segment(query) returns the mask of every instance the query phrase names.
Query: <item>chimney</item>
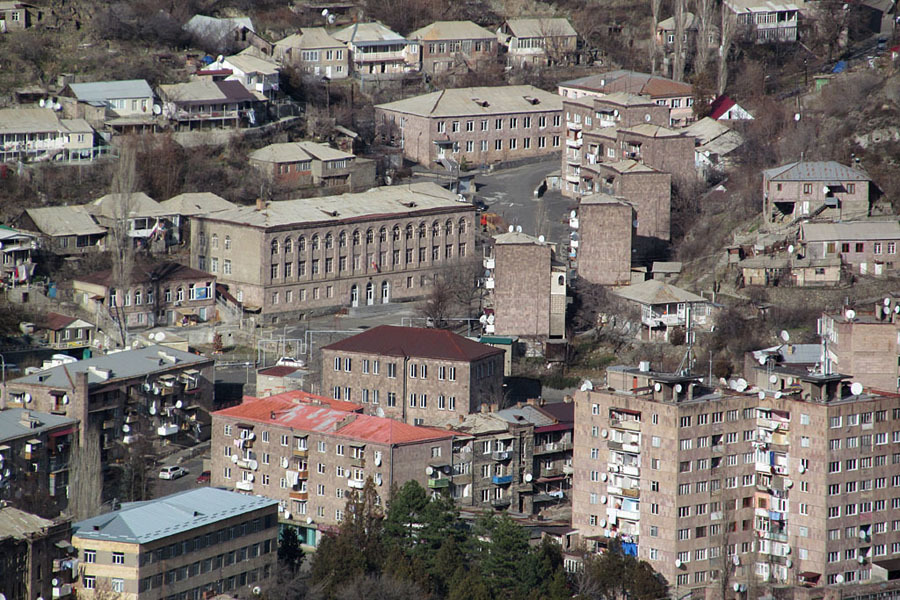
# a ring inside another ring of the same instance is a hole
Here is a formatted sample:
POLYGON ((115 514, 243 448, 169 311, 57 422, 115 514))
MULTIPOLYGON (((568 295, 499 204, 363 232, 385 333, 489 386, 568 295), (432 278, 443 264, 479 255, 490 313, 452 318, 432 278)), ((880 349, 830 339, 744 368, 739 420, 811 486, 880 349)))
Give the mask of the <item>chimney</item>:
POLYGON ((261 211, 265 209, 266 207, 266 202, 261 198, 257 198, 256 203, 256 209, 257 211, 261 211))

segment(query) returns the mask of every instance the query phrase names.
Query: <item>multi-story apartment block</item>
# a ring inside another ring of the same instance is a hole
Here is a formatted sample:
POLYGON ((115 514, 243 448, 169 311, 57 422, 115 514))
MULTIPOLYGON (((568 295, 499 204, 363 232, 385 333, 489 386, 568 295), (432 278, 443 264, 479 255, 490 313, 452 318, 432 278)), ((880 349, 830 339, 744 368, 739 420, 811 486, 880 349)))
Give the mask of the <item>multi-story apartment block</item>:
POLYGON ((456 266, 472 255, 474 244, 474 207, 457 201, 456 195, 431 182, 392 187, 380 187, 358 194, 264 203, 192 218, 191 249, 192 265, 204 264, 241 304, 259 309, 267 323, 277 323, 279 318, 297 318, 312 311, 390 303, 394 300, 418 297, 426 293, 434 276, 444 268, 456 266))
POLYGON ((6 381, 3 390, 4 407, 47 412, 76 419, 80 425, 80 444, 86 443, 85 433, 95 429, 100 431, 101 456, 104 460, 113 458, 121 452, 121 443, 132 443, 136 434, 171 439, 181 434, 185 441, 209 436, 209 413, 213 407, 214 360, 201 356, 161 346, 150 347, 113 353, 58 366, 16 379, 6 381))
POLYGON ((829 586, 870 580, 873 562, 900 552, 900 534, 892 525, 890 508, 899 505, 893 447, 900 412, 893 397, 851 393, 843 383, 845 376, 820 372, 800 374, 789 388, 775 393, 751 389, 745 393, 712 391, 701 387, 696 378, 651 373, 634 369, 615 378, 621 391, 576 393, 576 419, 573 524, 589 540, 617 537, 681 590, 706 587, 727 574, 736 584, 756 578, 766 583, 794 585, 815 580, 829 586))
POLYGON ((533 67, 554 65, 571 61, 577 48, 577 33, 568 20, 564 18, 517 18, 508 20, 497 30, 497 39, 507 52, 507 63, 511 66, 523 67, 527 65, 533 67))
POLYGON ((459 418, 479 410, 481 406, 497 403, 503 395, 503 350, 479 343, 442 329, 403 327, 381 325, 322 348, 322 393, 337 399, 360 404, 368 414, 375 414, 418 425, 429 425, 459 418))
POLYGON ((94 144, 94 129, 83 119, 60 119, 57 113, 49 108, 11 108, 0 110, 0 163, 15 161, 52 160, 71 161, 90 161, 95 157, 94 144))
POLYGON ((686 126, 695 120, 693 112, 693 90, 692 85, 659 76, 624 70, 618 70, 558 83, 559 94, 565 98, 600 97, 617 92, 647 97, 658 105, 670 108, 669 123, 659 123, 671 127, 686 126))
POLYGON ((104 598, 112 594, 125 600, 162 600, 168 598, 200 598, 207 594, 227 592, 244 597, 255 594, 275 576, 278 544, 278 503, 271 499, 207 487, 177 493, 157 499, 123 504, 117 510, 81 521, 72 525, 72 543, 79 555, 79 577, 75 585, 78 598, 104 598))
POLYGON ((356 23, 334 33, 333 37, 339 41, 345 43, 350 55, 353 73, 363 79, 396 79, 419 70, 419 47, 417 42, 411 41, 377 22, 356 23))
POLYGON ((870 206, 870 190, 871 180, 867 174, 857 169, 832 161, 808 162, 791 163, 763 171, 763 216, 766 224, 771 228, 789 224, 800 218, 812 218, 821 215, 834 221, 858 219, 868 217, 870 206))
POLYGON ((679 131, 656 125, 646 123, 618 130, 616 140, 618 144, 621 158, 635 160, 648 165, 660 171, 670 173, 676 180, 689 181, 695 179, 694 155, 695 139, 691 136, 679 131))
POLYGON ((766 0, 725 0, 723 6, 735 18, 739 34, 745 40, 760 44, 765 43, 790 43, 798 41, 798 29, 800 10, 795 4, 788 2, 774 2, 766 0))
POLYGON ((561 97, 527 85, 448 89, 379 105, 375 109, 377 135, 382 143, 402 148, 404 157, 426 166, 435 166, 446 160, 476 166, 547 155, 560 151, 562 134, 561 97))
POLYGON ((590 194, 598 192, 622 199, 634 205, 637 215, 637 235, 666 240, 670 239, 671 174, 663 172, 631 159, 612 162, 601 162, 583 167, 582 176, 584 194, 590 194))
POLYGON ((555 248, 541 237, 536 238, 520 232, 511 231, 494 237, 494 246, 483 259, 487 274, 484 285, 490 292, 488 315, 485 333, 507 336, 520 336, 546 338, 557 338, 565 335, 565 314, 567 298, 567 272, 565 264, 555 258, 555 248))
POLYGON ((324 77, 328 79, 343 79, 349 76, 349 51, 345 43, 333 38, 323 27, 301 28, 299 34, 293 34, 275 43, 274 48, 274 55, 276 59, 300 69, 305 73, 317 77, 324 77))
POLYGON ((49 520, 10 506, 0 505, 0 588, 7 598, 50 598, 63 599, 72 597, 72 577, 76 572, 78 561, 69 555, 69 540, 71 533, 71 523, 64 519, 49 520))
POLYGON ((0 412, 0 460, 3 464, 3 476, 0 480, 0 497, 9 499, 14 498, 16 493, 46 494, 52 498, 59 509, 67 507, 67 496, 69 457, 73 439, 77 439, 77 421, 65 416, 28 410, 23 408, 11 408, 0 412))
POLYGON ((412 32, 408 38, 419 42, 421 66, 422 71, 429 74, 464 72, 477 68, 480 63, 492 61, 497 57, 498 45, 495 34, 469 21, 438 21, 412 32))
POLYGON ((900 387, 900 318, 893 309, 898 305, 894 299, 888 298, 887 306, 879 301, 873 311, 860 308, 853 310, 849 309, 843 313, 824 313, 818 321, 818 331, 827 343, 824 348, 825 358, 834 370, 851 375, 853 379, 866 387, 881 391, 896 393, 900 387))
POLYGON ((897 248, 900 243, 900 224, 895 220, 868 220, 827 223, 808 222, 800 224, 800 242, 806 249, 808 258, 817 259, 839 259, 844 264, 863 275, 881 276, 900 267, 897 258, 897 248))
POLYGON ((142 262, 135 265, 130 276, 129 288, 124 290, 117 288, 112 270, 100 271, 76 278, 72 283, 76 302, 100 319, 120 320, 128 330, 167 325, 183 325, 192 322, 203 322, 215 318, 215 275, 172 262, 152 263, 142 262))
POLYGON ((259 169, 272 181, 286 188, 295 188, 315 186, 334 188, 333 193, 361 191, 373 187, 375 182, 375 166, 372 160, 358 158, 352 154, 336 149, 324 144, 307 141, 274 143, 254 151, 249 156, 249 163, 259 169))
POLYGON ((577 267, 579 276, 589 282, 604 285, 628 285, 631 280, 632 244, 636 214, 633 205, 623 200, 603 194, 595 194, 581 198, 579 203, 577 224, 579 231, 577 253, 577 267))
POLYGON ((442 466, 452 458, 453 433, 446 430, 413 426, 386 418, 349 412, 328 407, 328 398, 319 403, 294 401, 287 393, 258 399, 246 399, 243 404, 216 412, 213 416, 212 459, 212 485, 227 487, 277 500, 283 521, 297 527, 301 542, 310 547, 316 547, 323 532, 343 521, 348 494, 363 487, 370 477, 384 502, 389 501, 392 487, 414 479, 433 491, 449 487, 449 479, 428 465, 442 466))

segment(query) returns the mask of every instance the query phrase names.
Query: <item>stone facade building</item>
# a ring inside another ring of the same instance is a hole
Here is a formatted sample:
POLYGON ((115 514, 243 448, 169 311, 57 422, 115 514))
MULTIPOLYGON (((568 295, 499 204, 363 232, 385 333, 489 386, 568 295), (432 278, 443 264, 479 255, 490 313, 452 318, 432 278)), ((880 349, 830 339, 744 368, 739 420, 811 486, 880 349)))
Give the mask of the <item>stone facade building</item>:
POLYGON ((385 416, 416 425, 431 425, 478 411, 481 406, 499 402, 503 393, 503 350, 472 341, 446 330, 382 325, 324 347, 322 351, 322 392, 336 399, 352 402, 362 406, 366 413, 385 416))
POLYGON ((818 322, 819 333, 827 342, 828 359, 835 371, 852 375, 853 379, 866 387, 885 392, 897 393, 900 388, 900 317, 891 309, 898 304, 894 301, 886 307, 880 301, 873 311, 854 310, 850 319, 847 314, 823 313, 818 322))
POLYGON ((68 543, 71 533, 71 523, 66 519, 49 520, 10 506, 0 505, 0 589, 7 598, 52 598, 63 599, 72 597, 72 579, 77 563, 70 555, 68 543))
POLYGON ((495 60, 498 52, 498 44, 494 33, 483 28, 470 21, 438 21, 410 33, 409 38, 419 42, 421 69, 424 73, 437 74, 459 72, 464 73, 476 68, 482 63, 495 60))
POLYGON ((825 218, 834 221, 859 219, 868 216, 870 208, 870 190, 871 180, 867 174, 857 169, 833 161, 807 162, 799 161, 763 171, 763 218, 767 226, 772 229, 784 226, 801 217, 811 218, 821 215, 825 218))
POLYGON ((404 158, 432 168, 447 160, 474 166, 505 162, 559 153, 562 133, 561 97, 527 85, 490 87, 453 88, 375 106, 376 134, 381 143, 402 148, 404 158))
POLYGON ((900 240, 900 223, 895 219, 883 220, 844 221, 835 223, 807 222, 801 223, 799 240, 805 249, 807 258, 820 259, 840 259, 841 262, 860 274, 880 276, 900 268, 897 251, 900 240))
POLYGON ((900 416, 895 397, 850 394, 840 374, 804 373, 778 395, 753 389, 745 393, 704 389, 695 378, 633 370, 609 381, 616 391, 577 392, 574 462, 573 525, 590 544, 600 546, 615 536, 683 592, 718 584, 725 564, 732 582, 747 585, 754 581, 791 585, 818 580, 827 586, 869 580, 873 562, 897 555, 900 535, 891 525, 891 507, 897 504, 891 441, 900 416))
POLYGON ((621 158, 636 160, 664 172, 670 173, 676 180, 687 181, 695 179, 694 154, 695 138, 680 131, 646 123, 619 130, 617 134, 617 140, 621 153, 621 158))
POLYGON ((587 176, 591 177, 593 181, 591 192, 599 192, 626 200, 635 206, 637 217, 637 235, 665 240, 670 240, 671 194, 671 174, 662 172, 649 166, 630 159, 613 162, 603 162, 586 168, 587 176))
POLYGON ((508 66, 533 67, 550 66, 572 61, 577 47, 577 32, 566 18, 513 18, 504 22, 497 31, 497 38, 500 44, 505 47, 508 66))
POLYGON ((331 80, 338 79, 343 79, 349 76, 349 51, 344 43, 334 38, 321 26, 311 28, 301 28, 299 33, 292 34, 274 44, 274 56, 277 60, 300 69, 305 73, 317 77, 324 77, 331 80))
POLYGON ((602 194, 596 194, 581 198, 578 209, 579 243, 577 250, 577 267, 579 276, 589 282, 604 285, 628 285, 631 280, 632 239, 636 215, 633 205, 623 200, 602 194))
POLYGON ((456 201, 456 195, 430 182, 402 186, 374 188, 364 193, 267 203, 192 218, 191 264, 206 266, 244 307, 260 310, 266 323, 277 323, 280 318, 295 319, 314 311, 388 303, 423 296, 437 272, 464 263, 474 252, 474 206, 456 201))
POLYGON ((511 232, 495 236, 492 254, 484 259, 486 267, 491 273, 484 283, 491 292, 490 297, 493 320, 488 322, 488 333, 504 336, 562 337, 565 333, 566 285, 566 266, 555 258, 554 249, 546 241, 518 232, 511 232))
POLYGON ((374 186, 376 173, 374 160, 360 158, 324 144, 307 141, 274 143, 252 152, 249 157, 250 164, 264 173, 269 180, 286 189, 292 189, 315 186, 333 188, 330 193, 353 192, 362 191, 374 186))
POLYGON ((436 476, 430 479, 425 467, 432 464, 438 466, 450 460, 453 432, 413 426, 390 419, 338 410, 328 406, 328 400, 299 402, 284 394, 256 399, 245 399, 244 404, 216 412, 213 416, 212 459, 212 484, 278 500, 282 521, 297 527, 302 544, 317 547, 323 531, 335 528, 343 520, 348 494, 363 488, 367 479, 371 478, 383 503, 389 501, 392 487, 413 479, 435 491, 448 486, 436 476))
POLYGON ((275 575, 278 545, 277 501, 206 487, 180 492, 153 500, 123 504, 118 510, 81 521, 72 525, 72 544, 79 554, 79 577, 74 588, 79 598, 103 598, 112 594, 124 600, 161 600, 172 597, 195 598, 226 592, 248 598, 257 587, 269 584, 275 575))

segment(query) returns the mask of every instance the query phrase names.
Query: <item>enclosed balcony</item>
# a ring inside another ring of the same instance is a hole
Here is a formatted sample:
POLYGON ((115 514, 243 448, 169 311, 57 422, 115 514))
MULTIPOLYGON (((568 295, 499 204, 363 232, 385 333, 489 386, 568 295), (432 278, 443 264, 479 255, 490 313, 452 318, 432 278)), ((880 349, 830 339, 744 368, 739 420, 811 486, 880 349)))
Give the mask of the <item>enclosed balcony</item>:
POLYGON ((441 477, 437 478, 429 478, 426 486, 430 489, 441 489, 449 487, 450 483, 450 479, 445 477, 441 477))
POLYGON ((501 475, 496 475, 492 477, 492 483, 496 485, 507 485, 512 483, 513 476, 509 475, 499 476, 501 475))

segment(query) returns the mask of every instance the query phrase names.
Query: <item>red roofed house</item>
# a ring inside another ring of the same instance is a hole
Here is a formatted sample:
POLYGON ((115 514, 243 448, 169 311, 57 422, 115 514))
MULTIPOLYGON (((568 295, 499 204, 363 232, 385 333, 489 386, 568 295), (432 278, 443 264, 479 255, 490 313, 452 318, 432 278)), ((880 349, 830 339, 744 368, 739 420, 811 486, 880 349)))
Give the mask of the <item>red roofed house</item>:
POLYGON ((449 415, 456 415, 461 418, 480 409, 481 405, 498 403, 502 396, 504 350, 469 340, 447 330, 390 326, 383 325, 322 348, 322 390, 334 398, 361 404, 367 414, 377 414, 417 425, 447 422, 449 415))
POLYGON ((715 120, 753 120, 754 118, 751 114, 726 95, 720 95, 711 103, 709 117, 715 120))
POLYGON ((48 345, 54 349, 70 349, 90 346, 98 330, 95 325, 82 319, 53 312, 49 312, 38 324, 38 330, 48 345))
POLYGON ((280 520, 296 526, 302 543, 310 547, 317 546, 322 532, 343 521, 347 494, 362 488, 371 477, 384 504, 388 502, 392 486, 415 480, 432 489, 449 487, 451 481, 446 477, 427 478, 425 467, 432 463, 436 466, 451 462, 454 433, 446 430, 413 426, 390 419, 339 410, 326 406, 328 399, 306 395, 299 401, 290 393, 263 398, 246 398, 242 404, 213 413, 211 485, 280 500, 280 520))

